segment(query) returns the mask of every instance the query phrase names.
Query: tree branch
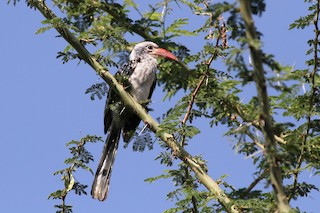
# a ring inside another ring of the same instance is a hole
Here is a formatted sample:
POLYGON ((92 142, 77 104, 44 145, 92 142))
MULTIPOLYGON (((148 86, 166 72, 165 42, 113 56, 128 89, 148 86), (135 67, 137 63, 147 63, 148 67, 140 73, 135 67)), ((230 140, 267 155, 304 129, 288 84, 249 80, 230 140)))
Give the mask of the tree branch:
POLYGON ((320 0, 318 0, 317 3, 316 11, 315 16, 313 21, 314 27, 315 36, 313 42, 313 69, 310 75, 311 81, 311 94, 309 102, 309 113, 307 116, 307 129, 302 142, 301 147, 300 155, 299 155, 296 168, 294 170, 293 174, 294 178, 293 187, 293 193, 289 196, 289 200, 291 200, 296 189, 298 184, 298 177, 302 163, 303 163, 306 150, 307 139, 310 133, 311 126, 312 120, 312 115, 316 94, 317 90, 315 80, 316 74, 318 70, 319 63, 318 53, 319 49, 319 37, 320 33, 319 28, 319 22, 320 4, 320 0))
POLYGON ((192 213, 199 213, 197 205, 197 200, 195 196, 192 196, 192 199, 193 209, 192 213))
POLYGON ((260 106, 261 113, 259 118, 265 123, 262 127, 262 131, 264 135, 266 146, 266 155, 268 160, 270 171, 270 176, 274 192, 276 197, 277 205, 279 212, 289 212, 290 208, 282 183, 282 178, 281 169, 279 163, 276 158, 276 143, 274 137, 272 122, 272 118, 270 114, 269 98, 268 97, 262 59, 262 54, 257 41, 258 41, 255 28, 253 18, 252 20, 250 1, 244 0, 239 0, 240 6, 240 12, 242 16, 245 23, 247 43, 248 43, 254 69, 254 79, 256 84, 260 106))
POLYGON ((242 197, 244 198, 248 197, 247 196, 254 187, 262 180, 266 177, 269 171, 267 170, 269 169, 266 169, 253 181, 243 193, 242 197))
MULTIPOLYGON (((159 125, 146 111, 141 105, 134 100, 116 80, 105 68, 98 63, 70 31, 64 28, 57 27, 55 28, 66 41, 78 52, 82 59, 88 63, 108 84, 121 98, 124 103, 128 106, 144 121, 149 124, 150 129, 155 133, 158 133, 160 138, 169 146, 179 159, 183 161, 196 175, 200 181, 208 190, 214 194, 218 202, 224 207, 227 212, 240 212, 239 208, 231 201, 215 181, 204 171, 196 160, 184 149, 179 145, 172 135, 162 131, 160 131, 159 125)), ((51 19, 57 17, 46 5, 43 0, 29 0, 29 3, 35 6, 47 19, 51 19)))
POLYGON ((185 125, 187 121, 187 120, 189 117, 195 100, 195 98, 200 88, 204 81, 206 76, 204 75, 202 75, 198 84, 191 96, 191 100, 189 101, 188 110, 187 108, 187 113, 186 113, 182 122, 182 125, 185 125))

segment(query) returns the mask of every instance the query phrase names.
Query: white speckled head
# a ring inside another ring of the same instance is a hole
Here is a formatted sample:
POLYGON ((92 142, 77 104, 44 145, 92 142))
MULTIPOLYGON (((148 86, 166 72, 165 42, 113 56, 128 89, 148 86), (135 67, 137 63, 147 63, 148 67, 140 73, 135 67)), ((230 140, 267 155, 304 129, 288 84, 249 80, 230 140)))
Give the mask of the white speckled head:
POLYGON ((158 48, 158 45, 152 42, 148 41, 144 41, 144 42, 139 43, 135 45, 130 55, 130 60, 136 60, 138 58, 144 58, 153 50, 158 48))
POLYGON ((179 61, 178 60, 173 54, 166 50, 162 48, 159 48, 157 44, 154 43, 149 41, 144 41, 146 42, 143 42, 136 44, 132 51, 130 55, 130 60, 134 60, 148 58, 153 57, 151 58, 164 57, 173 60, 179 61))

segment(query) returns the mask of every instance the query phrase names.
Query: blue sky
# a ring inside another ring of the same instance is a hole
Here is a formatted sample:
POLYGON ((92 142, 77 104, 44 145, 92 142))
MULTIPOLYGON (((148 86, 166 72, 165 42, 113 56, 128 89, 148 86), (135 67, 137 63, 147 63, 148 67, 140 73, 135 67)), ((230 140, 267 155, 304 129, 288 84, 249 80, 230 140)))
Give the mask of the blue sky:
MULTIPOLYGON (((40 22, 44 19, 40 13, 26 7, 23 0, 15 7, 6 5, 4 0, 0 4, 1 35, 0 46, 2 51, 0 59, 0 93, 2 101, 0 108, 0 127, 2 148, 0 154, 2 173, 0 180, 1 191, 0 198, 0 211, 17 213, 22 212, 40 213, 45 212, 55 212, 53 207, 58 201, 47 200, 48 194, 62 187, 60 177, 52 175, 54 171, 64 168, 63 160, 69 156, 65 143, 73 139, 79 139, 87 134, 103 135, 103 115, 104 101, 91 101, 88 95, 84 94, 85 90, 100 79, 88 65, 74 63, 62 64, 55 54, 64 49, 66 43, 63 39, 55 37, 57 33, 53 30, 40 35, 35 35, 36 30, 42 26, 40 22)), ((144 179, 160 174, 167 168, 153 160, 161 150, 156 143, 153 150, 142 153, 120 147, 112 176, 109 196, 106 202, 98 202, 89 196, 79 196, 71 194, 67 201, 74 206, 74 212, 111 212, 115 213, 128 212, 161 212, 174 205, 169 201, 165 200, 167 191, 174 189, 173 183, 169 180, 161 180, 153 184, 145 183, 144 179)), ((305 40, 312 37, 309 31, 288 31, 289 24, 306 13, 307 6, 301 1, 281 0, 283 1, 268 1, 267 11, 262 18, 257 20, 257 25, 264 34, 263 41, 266 52, 273 53, 281 63, 295 66, 300 68, 304 66, 306 45, 305 40)), ((193 154, 202 154, 208 162, 209 173, 215 180, 225 174, 229 176, 226 180, 235 187, 243 187, 251 183, 253 179, 250 175, 254 170, 250 161, 231 149, 232 143, 230 138, 222 137, 222 131, 219 127, 209 128, 208 125, 200 122, 200 126, 205 134, 197 136, 187 149, 193 154)), ((314 192, 311 197, 300 199, 298 203, 292 202, 293 206, 299 205, 300 209, 309 212, 318 212, 320 208, 320 196, 318 192, 314 192)), ((161 88, 157 88, 153 98, 154 117, 159 116, 168 109, 168 105, 173 105, 174 101, 162 103, 163 94, 161 88)), ((97 161, 91 166, 95 171, 103 143, 88 146, 97 161)), ((93 178, 90 173, 77 172, 76 179, 91 186, 93 178)), ((306 180, 319 186, 319 178, 308 173, 303 175, 306 180)), ((187 45, 192 49, 198 44, 191 39, 186 38, 187 45)))

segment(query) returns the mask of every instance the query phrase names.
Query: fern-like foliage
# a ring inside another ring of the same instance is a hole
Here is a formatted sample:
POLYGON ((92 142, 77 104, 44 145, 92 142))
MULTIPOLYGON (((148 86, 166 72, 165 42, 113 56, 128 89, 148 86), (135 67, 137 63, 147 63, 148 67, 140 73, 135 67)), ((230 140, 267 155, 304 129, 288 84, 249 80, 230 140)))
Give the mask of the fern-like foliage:
POLYGON ((107 89, 107 84, 104 82, 100 82, 102 83, 97 83, 86 89, 85 94, 90 94, 90 98, 91 100, 95 100, 95 96, 96 97, 100 100, 105 96, 108 90, 107 89))
POLYGON ((101 137, 87 135, 79 140, 81 141, 72 140, 65 145, 70 148, 69 149, 71 157, 66 159, 64 162, 67 166, 67 167, 61 170, 56 171, 53 175, 62 175, 61 179, 64 183, 63 189, 57 190, 49 195, 48 199, 57 199, 61 200, 61 204, 53 206, 57 209, 56 213, 72 213, 72 206, 66 204, 66 198, 68 194, 72 191, 79 195, 84 194, 86 195, 88 193, 86 191, 87 185, 83 184, 76 180, 74 175, 76 171, 80 168, 90 172, 93 175, 92 169, 87 165, 92 161, 93 161, 93 157, 90 152, 88 152, 85 146, 88 143, 104 142, 101 137))

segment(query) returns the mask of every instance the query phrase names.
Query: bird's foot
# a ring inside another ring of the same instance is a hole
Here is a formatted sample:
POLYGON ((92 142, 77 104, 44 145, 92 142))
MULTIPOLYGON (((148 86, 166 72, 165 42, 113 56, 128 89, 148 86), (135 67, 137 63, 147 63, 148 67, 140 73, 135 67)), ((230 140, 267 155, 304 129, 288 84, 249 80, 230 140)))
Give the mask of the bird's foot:
POLYGON ((147 100, 140 101, 139 103, 144 107, 146 107, 144 108, 148 111, 152 111, 152 109, 147 107, 151 102, 151 99, 147 99, 147 100))

